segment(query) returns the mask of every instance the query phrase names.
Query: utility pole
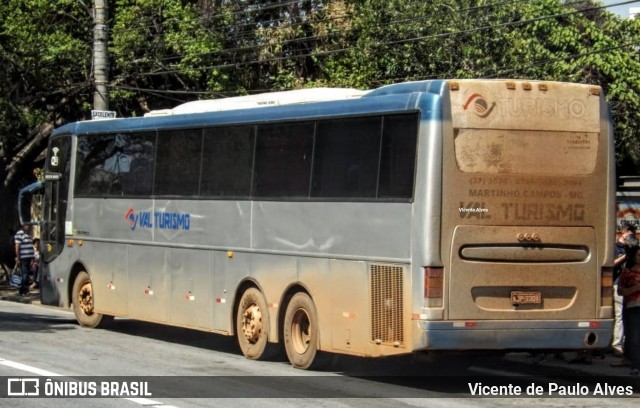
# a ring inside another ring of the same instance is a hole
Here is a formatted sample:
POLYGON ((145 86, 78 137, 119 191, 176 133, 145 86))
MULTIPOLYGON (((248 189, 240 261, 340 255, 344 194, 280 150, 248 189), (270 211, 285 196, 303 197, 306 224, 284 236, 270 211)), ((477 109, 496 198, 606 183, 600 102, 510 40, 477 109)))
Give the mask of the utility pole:
POLYGON ((94 0, 94 32, 93 55, 93 73, 95 86, 94 101, 94 109, 105 111, 109 109, 109 103, 107 85, 109 78, 109 63, 107 46, 108 40, 107 22, 108 14, 107 0, 94 0))

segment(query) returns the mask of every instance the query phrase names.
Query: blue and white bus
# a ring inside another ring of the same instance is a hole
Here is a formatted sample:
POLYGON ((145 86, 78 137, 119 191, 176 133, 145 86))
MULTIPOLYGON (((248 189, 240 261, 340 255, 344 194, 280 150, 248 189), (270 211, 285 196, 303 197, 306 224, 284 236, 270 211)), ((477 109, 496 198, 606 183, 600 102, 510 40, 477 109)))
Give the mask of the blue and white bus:
POLYGON ((579 349, 608 346, 612 327, 611 265, 614 242, 615 193, 612 130, 602 89, 592 85, 514 80, 432 80, 391 85, 367 92, 323 89, 197 102, 138 118, 78 122, 58 128, 51 137, 46 161, 42 229, 43 258, 42 303, 73 309, 81 326, 96 327, 118 316, 236 336, 244 356, 259 360, 282 344, 293 367, 308 368, 315 362, 318 351, 372 357, 427 351, 579 349))

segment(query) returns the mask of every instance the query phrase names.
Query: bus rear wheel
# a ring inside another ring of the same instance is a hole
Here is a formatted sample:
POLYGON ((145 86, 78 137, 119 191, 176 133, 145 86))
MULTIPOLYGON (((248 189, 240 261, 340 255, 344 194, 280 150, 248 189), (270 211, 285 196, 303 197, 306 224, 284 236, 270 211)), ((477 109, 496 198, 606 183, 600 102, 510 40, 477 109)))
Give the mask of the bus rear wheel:
POLYGON ((72 303, 74 312, 76 319, 81 326, 91 328, 104 327, 112 321, 113 317, 95 312, 94 307, 94 301, 92 285, 89 275, 85 271, 81 271, 77 276, 74 282, 72 292, 72 303))
POLYGON ((286 353, 289 361, 295 368, 306 369, 313 365, 318 353, 319 341, 319 334, 317 312, 314 304, 311 298, 305 292, 299 292, 292 297, 287 307, 284 319, 284 341, 286 353))
POLYGON ((255 288, 249 288, 243 294, 238 306, 236 322, 236 332, 239 345, 245 357, 255 360, 265 357, 265 351, 267 347, 269 324, 269 316, 266 302, 260 291, 255 288))

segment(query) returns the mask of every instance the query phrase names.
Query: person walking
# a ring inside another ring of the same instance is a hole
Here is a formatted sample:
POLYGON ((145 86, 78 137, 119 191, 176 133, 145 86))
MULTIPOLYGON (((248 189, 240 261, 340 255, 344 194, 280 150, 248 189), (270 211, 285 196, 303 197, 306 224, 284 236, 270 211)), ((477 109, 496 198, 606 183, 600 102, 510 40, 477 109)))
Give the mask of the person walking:
POLYGON ((625 336, 624 347, 625 357, 629 360, 631 367, 631 375, 640 375, 640 252, 637 247, 632 249, 629 254, 632 261, 622 273, 619 278, 618 293, 623 296, 623 303, 624 307, 623 312, 624 338, 625 336))
MULTIPOLYGON (((627 223, 623 225, 622 234, 616 243, 614 266, 614 284, 613 288, 614 306, 614 329, 613 333, 612 346, 614 354, 619 357, 624 357, 623 347, 624 343, 624 335, 622 319, 623 305, 623 298, 617 291, 619 282, 619 278, 626 264, 633 262, 632 257, 627 255, 633 248, 638 247, 638 240, 636 237, 636 231, 635 226, 627 223)), ((612 364, 614 366, 627 366, 628 362, 625 357, 621 362, 612 364)))
POLYGON ((34 255, 34 259, 31 263, 31 272, 33 275, 33 282, 29 288, 32 289, 39 288, 40 282, 40 238, 33 238, 34 255))
POLYGON ((31 268, 31 264, 35 256, 33 242, 29 234, 31 229, 31 225, 24 224, 21 229, 16 232, 14 239, 14 243, 16 258, 16 262, 20 269, 22 281, 19 290, 19 294, 22 296, 29 296, 29 275, 31 268))

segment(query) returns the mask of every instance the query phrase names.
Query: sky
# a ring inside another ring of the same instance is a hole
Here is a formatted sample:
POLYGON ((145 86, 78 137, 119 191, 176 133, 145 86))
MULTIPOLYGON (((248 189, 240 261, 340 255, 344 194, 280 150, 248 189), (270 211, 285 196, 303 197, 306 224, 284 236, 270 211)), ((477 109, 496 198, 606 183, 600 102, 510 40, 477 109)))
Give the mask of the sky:
MULTIPOLYGON (((617 14, 623 18, 627 18, 629 15, 629 8, 635 7, 640 8, 640 1, 635 1, 635 2, 619 6, 610 7, 606 9, 610 12, 617 14)), ((605 6, 608 5, 621 3, 626 1, 623 0, 600 0, 605 6)))

